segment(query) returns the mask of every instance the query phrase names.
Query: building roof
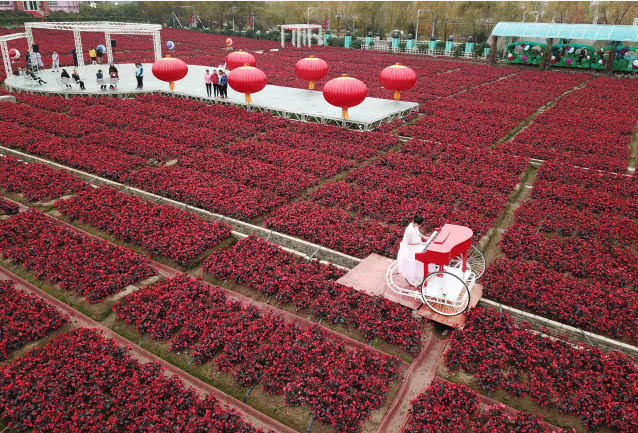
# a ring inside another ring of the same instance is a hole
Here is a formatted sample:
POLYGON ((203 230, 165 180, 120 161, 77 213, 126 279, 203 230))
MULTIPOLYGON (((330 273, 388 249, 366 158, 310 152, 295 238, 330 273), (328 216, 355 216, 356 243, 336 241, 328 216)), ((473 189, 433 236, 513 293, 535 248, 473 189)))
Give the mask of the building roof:
POLYGON ((619 41, 629 41, 638 42, 638 26, 622 25, 567 24, 557 23, 535 23, 513 22, 498 22, 492 31, 491 36, 508 36, 534 38, 560 38, 586 40, 619 41))

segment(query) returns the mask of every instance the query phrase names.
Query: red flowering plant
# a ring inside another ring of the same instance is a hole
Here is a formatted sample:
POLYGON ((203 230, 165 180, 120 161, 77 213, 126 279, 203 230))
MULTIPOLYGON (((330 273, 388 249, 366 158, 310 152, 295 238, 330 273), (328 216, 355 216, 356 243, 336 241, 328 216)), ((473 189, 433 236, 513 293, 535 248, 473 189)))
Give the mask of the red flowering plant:
POLYGON ((62 315, 52 306, 34 295, 17 290, 12 281, 0 281, 0 329, 0 362, 5 361, 8 355, 30 342, 38 340, 67 323, 67 318, 62 315))
POLYGON ((258 433, 262 431, 243 420, 240 414, 231 408, 222 406, 211 394, 201 399, 193 389, 187 387, 175 376, 168 377, 157 363, 142 364, 133 358, 126 349, 94 330, 80 328, 58 336, 41 349, 32 351, 8 365, 0 367, 0 413, 8 428, 18 431, 78 432, 97 433, 107 430, 152 433, 162 431, 176 431, 189 433, 220 432, 258 433))
POLYGON ((147 260, 125 248, 112 245, 105 241, 95 239, 63 226, 51 218, 37 211, 27 211, 0 222, 0 253, 3 258, 23 266, 37 277, 52 284, 56 284, 64 290, 70 290, 87 299, 91 303, 96 303, 129 285, 153 275, 154 271, 147 260))
POLYGON ((145 201, 137 197, 123 194, 108 186, 86 191, 67 200, 59 202, 55 205, 60 212, 70 218, 90 225, 113 235, 118 239, 140 245, 150 252, 170 259, 183 266, 188 266, 204 252, 230 236, 231 227, 221 222, 213 222, 204 220, 191 213, 171 206, 161 205, 145 201))
POLYGON ((3 197, 0 197, 0 213, 7 215, 13 215, 18 213, 20 208, 19 208, 18 204, 15 203, 3 197))
POLYGON ((412 317, 410 309, 378 297, 372 297, 348 287, 334 283, 344 272, 338 268, 322 264, 317 260, 303 261, 293 254, 285 251, 278 246, 255 236, 250 236, 243 239, 231 248, 211 254, 203 264, 203 270, 218 280, 222 281, 229 280, 237 284, 244 285, 274 298, 282 305, 294 303, 298 310, 310 310, 317 318, 324 318, 334 324, 342 324, 359 330, 367 340, 378 338, 401 347, 413 356, 418 353, 423 322, 412 317))
POLYGON ((79 192, 88 188, 87 184, 69 173, 65 171, 53 169, 46 165, 37 163, 27 163, 10 156, 0 157, 0 186, 4 191, 22 194, 28 202, 43 201, 59 198, 67 193, 74 192, 79 192))
POLYGON ((231 375, 240 386, 260 384, 267 393, 284 394, 285 403, 292 406, 303 405, 311 408, 315 418, 332 425, 344 432, 359 432, 370 411, 383 405, 391 382, 395 379, 400 365, 398 359, 369 350, 346 348, 342 341, 332 341, 320 327, 302 329, 274 315, 264 313, 254 306, 245 306, 236 301, 232 301, 220 290, 184 275, 140 289, 113 307, 117 317, 158 340, 171 339, 171 350, 192 349, 194 362, 201 364, 214 360, 218 369, 231 375))
POLYGON ((638 426, 638 408, 636 400, 638 377, 638 369, 633 357, 616 352, 605 353, 596 348, 583 345, 576 345, 558 338, 552 338, 529 330, 523 325, 518 325, 511 316, 489 309, 477 308, 470 311, 465 329, 453 331, 449 348, 445 355, 445 365, 453 371, 462 370, 477 377, 481 387, 488 391, 502 389, 520 397, 527 397, 543 407, 553 407, 563 414, 578 416, 589 430, 594 430, 605 427, 622 433, 634 432, 638 426))

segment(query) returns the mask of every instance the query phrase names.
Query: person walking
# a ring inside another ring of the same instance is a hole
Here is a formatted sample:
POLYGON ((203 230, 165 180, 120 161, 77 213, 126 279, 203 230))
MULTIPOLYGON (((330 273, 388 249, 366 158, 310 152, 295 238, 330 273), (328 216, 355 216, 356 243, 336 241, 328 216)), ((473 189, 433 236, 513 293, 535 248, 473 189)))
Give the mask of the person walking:
POLYGON ((216 69, 213 69, 212 78, 212 84, 214 92, 214 96, 216 99, 219 95, 220 93, 219 86, 219 82, 218 84, 219 78, 218 73, 216 69))
POLYGON ((142 63, 137 63, 136 66, 136 70, 137 88, 135 89, 142 89, 143 87, 143 68, 142 63))
POLYGON ((97 55, 96 51, 92 46, 89 50, 89 56, 92 64, 96 64, 97 62, 97 55))
POLYGON ((227 99, 227 95, 228 79, 224 71, 221 71, 221 75, 219 79, 219 81, 221 92, 221 97, 225 99, 227 99))
POLYGON ((54 50, 52 54, 52 70, 58 70, 60 66, 59 61, 59 56, 57 52, 57 51, 54 50))
POLYGON ((204 81, 206 89, 207 97, 211 98, 212 90, 212 86, 213 74, 210 73, 208 69, 206 69, 204 79, 204 81))

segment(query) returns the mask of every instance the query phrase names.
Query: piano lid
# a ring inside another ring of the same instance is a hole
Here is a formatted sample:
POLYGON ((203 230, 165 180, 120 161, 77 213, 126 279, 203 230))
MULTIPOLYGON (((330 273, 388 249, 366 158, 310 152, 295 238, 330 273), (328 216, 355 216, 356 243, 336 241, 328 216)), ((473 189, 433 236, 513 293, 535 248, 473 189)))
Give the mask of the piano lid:
POLYGON ((431 242, 426 251, 431 252, 444 254, 448 253, 458 245, 471 241, 474 232, 469 228, 464 226, 449 224, 445 224, 434 240, 431 242))

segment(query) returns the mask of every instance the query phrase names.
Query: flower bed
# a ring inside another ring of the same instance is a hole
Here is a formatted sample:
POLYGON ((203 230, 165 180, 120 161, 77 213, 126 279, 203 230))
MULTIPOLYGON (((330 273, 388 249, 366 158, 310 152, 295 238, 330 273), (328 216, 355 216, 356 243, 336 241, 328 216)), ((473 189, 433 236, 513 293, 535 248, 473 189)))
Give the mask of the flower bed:
POLYGON ((267 227, 275 230, 293 235, 357 257, 363 258, 373 252, 388 256, 396 255, 399 243, 402 237, 402 231, 400 227, 388 225, 373 221, 354 218, 339 208, 327 208, 308 202, 300 201, 283 206, 274 211, 265 221, 267 227))
POLYGON ((0 367, 0 411, 3 420, 12 431, 83 432, 98 433, 106 430, 150 432, 177 431, 188 433, 219 432, 236 432, 251 433, 262 432, 244 421, 241 415, 234 410, 223 406, 210 394, 202 400, 193 389, 187 387, 175 376, 167 377, 157 363, 141 364, 130 355, 126 349, 103 337, 98 331, 81 328, 59 336, 40 350, 36 350, 6 366, 0 367))
POLYGON ((638 273, 638 254, 635 249, 638 241, 638 205, 634 198, 638 188, 635 178, 590 170, 583 170, 564 163, 548 162, 541 166, 529 200, 524 202, 514 213, 514 224, 502 235, 501 248, 506 257, 487 269, 485 285, 486 296, 558 321, 635 344, 638 327, 637 305, 635 277, 638 273))
POLYGON ((57 210, 70 218, 90 225, 113 235, 118 239, 140 245, 150 252, 170 259, 183 266, 188 266, 204 252, 230 236, 231 227, 223 223, 203 220, 191 213, 170 206, 160 205, 142 200, 137 197, 124 194, 108 187, 102 187, 97 189, 92 189, 57 204, 57 210))
POLYGON ((513 76, 471 89, 452 98, 441 98, 422 105, 421 111, 426 115, 413 123, 399 128, 398 133, 405 136, 433 140, 446 144, 459 144, 471 147, 487 147, 499 140, 542 105, 552 100, 582 82, 589 77, 582 74, 550 73, 533 71, 524 71, 513 76))
POLYGON ((505 390, 518 397, 526 397, 543 407, 553 407, 563 414, 578 416, 589 430, 596 430, 606 427, 613 431, 625 433, 634 432, 638 423, 638 409, 635 397, 638 380, 638 369, 633 358, 618 352, 604 353, 596 348, 584 346, 577 347, 560 339, 551 339, 520 326, 510 316, 491 309, 476 308, 469 313, 465 329, 453 332, 449 350, 445 356, 445 365, 453 371, 461 370, 470 373, 478 378, 481 388, 486 391, 505 390))
POLYGON ((256 308, 228 300, 222 291, 184 275, 142 289, 124 298, 114 309, 118 318, 135 326, 137 330, 159 340, 166 340, 175 334, 170 343, 172 350, 180 351, 191 347, 194 363, 203 364, 214 360, 217 369, 232 375, 238 386, 251 386, 259 383, 266 393, 284 396, 285 404, 292 406, 304 405, 311 409, 315 418, 333 426, 340 432, 360 432, 363 421, 368 418, 371 411, 383 405, 390 385, 398 373, 399 363, 397 359, 370 351, 346 349, 342 342, 331 341, 319 327, 302 330, 295 325, 284 322, 280 317, 264 314, 256 308))
POLYGON ((537 262, 528 262, 520 258, 512 259, 503 258, 498 260, 488 268, 483 282, 484 296, 492 300, 539 314, 572 326, 600 334, 627 341, 634 345, 638 343, 638 299, 634 291, 609 285, 596 280, 584 280, 564 275, 537 262))
POLYGON ((607 77, 598 77, 584 87, 564 97, 549 109, 538 116, 531 127, 523 131, 510 143, 504 146, 504 150, 520 155, 527 155, 536 158, 562 160, 575 165, 619 172, 624 172, 627 168, 629 153, 629 145, 638 115, 638 109, 633 102, 638 96, 638 90, 626 80, 607 77))
POLYGON ((483 410, 477 394, 466 386, 459 384, 448 383, 434 380, 428 389, 411 402, 408 423, 402 428, 402 433, 432 433, 436 432, 457 433, 501 432, 524 433, 545 433, 545 428, 539 417, 525 413, 517 412, 513 416, 509 416, 502 405, 495 405, 483 410))
POLYGON ((146 168, 138 171, 128 176, 125 181, 151 192, 215 212, 245 220, 259 216, 281 204, 284 200, 271 193, 251 188, 213 174, 205 173, 188 168, 176 166, 156 168, 146 168))
POLYGON ((353 161, 329 155, 322 152, 301 150, 263 141, 259 139, 255 140, 232 144, 223 149, 230 154, 253 158, 275 165, 287 168, 295 169, 299 169, 319 177, 330 177, 344 171, 354 165, 353 161))
POLYGON ((283 197, 292 198, 319 182, 317 178, 294 167, 266 163, 252 159, 247 155, 246 157, 233 155, 212 149, 207 149, 179 159, 180 166, 191 167, 197 170, 208 173, 214 173, 221 176, 241 183, 247 186, 255 187, 267 191, 271 191, 283 197))
POLYGON ((72 192, 77 192, 87 189, 87 184, 65 171, 53 169, 44 164, 32 163, 29 164, 10 156, 0 157, 0 186, 4 191, 22 194, 28 202, 45 201, 61 197, 65 194, 72 192))
POLYGON ((317 261, 305 262, 293 254, 285 251, 276 245, 251 235, 241 240, 231 248, 211 254, 203 264, 203 270, 220 281, 229 280, 237 284, 246 286, 269 296, 274 296, 278 303, 285 304, 293 303, 298 310, 310 310, 317 318, 323 318, 334 324, 350 326, 359 330, 367 340, 379 338, 387 342, 401 347, 413 356, 417 356, 420 346, 422 321, 413 318, 409 309, 379 297, 371 297, 351 288, 334 283, 344 272, 334 267, 321 264, 317 261))
POLYGON ((39 298, 33 295, 15 289, 12 281, 4 281, 0 282, 0 362, 5 361, 8 355, 30 342, 38 340, 67 323, 67 318, 63 317, 56 309, 39 298))
POLYGON ((501 247, 504 253, 511 258, 519 258, 541 262, 546 266, 560 272, 570 272, 574 277, 593 279, 611 285, 619 287, 630 287, 636 283, 635 277, 638 273, 638 254, 628 247, 622 247, 610 246, 596 239, 585 240, 574 238, 547 237, 538 231, 535 227, 522 223, 518 223, 508 229, 502 239, 501 247))
POLYGON ((27 211, 0 222, 0 253, 3 258, 23 266, 38 278, 60 287, 65 290, 70 290, 87 299, 91 303, 97 303, 125 287, 153 275, 153 270, 147 260, 125 248, 114 246, 102 240, 97 240, 61 225, 54 220, 36 211, 27 211))

